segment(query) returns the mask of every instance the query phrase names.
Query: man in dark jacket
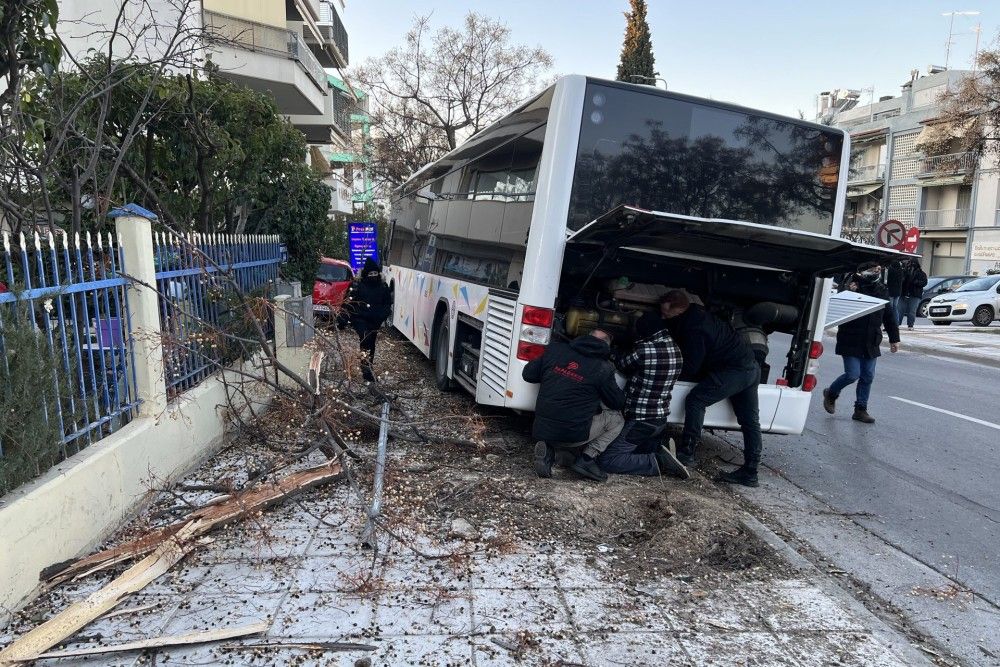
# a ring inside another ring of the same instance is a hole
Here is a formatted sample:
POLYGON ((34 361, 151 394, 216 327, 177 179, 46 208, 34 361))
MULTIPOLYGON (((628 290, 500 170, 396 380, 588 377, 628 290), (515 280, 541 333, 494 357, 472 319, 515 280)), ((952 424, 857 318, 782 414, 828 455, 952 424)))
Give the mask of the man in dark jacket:
POLYGON ((529 362, 521 374, 525 381, 541 385, 536 402, 533 435, 539 441, 535 448, 535 470, 541 478, 551 477, 551 468, 555 458, 554 447, 579 452, 569 467, 581 476, 598 481, 606 481, 607 475, 595 461, 621 431, 624 421, 619 411, 625 403, 625 397, 615 380, 615 370, 610 360, 611 352, 609 335, 600 329, 567 343, 553 342, 548 346, 542 356, 529 362))
POLYGON ((757 474, 762 446, 758 406, 758 386, 760 378, 760 368, 746 340, 730 324, 719 319, 691 301, 684 291, 673 290, 661 296, 660 311, 683 354, 682 380, 697 381, 685 400, 685 422, 677 458, 687 466, 695 463, 695 451, 703 426, 705 413, 708 407, 725 399, 729 399, 743 434, 744 446, 744 464, 735 471, 721 473, 717 480, 748 486, 758 486, 757 474))
POLYGON ((391 293, 382 279, 380 266, 371 258, 367 258, 360 274, 361 278, 351 286, 342 308, 346 323, 350 323, 359 336, 359 345, 363 354, 362 365, 362 373, 365 381, 374 381, 375 377, 372 368, 376 347, 377 334, 382 325, 391 313, 391 293))
POLYGON ((928 277, 916 260, 910 259, 905 262, 902 270, 901 293, 897 317, 897 324, 901 325, 905 317, 909 329, 913 329, 919 304, 928 281, 928 277))
POLYGON ((889 264, 887 271, 887 276, 886 285, 892 306, 897 318, 902 318, 902 313, 900 306, 900 302, 902 293, 903 279, 903 268, 901 260, 895 260, 889 264))
MULTIPOLYGON (((867 410, 871 386, 874 378, 876 361, 880 354, 883 326, 889 336, 891 353, 897 352, 900 340, 897 320, 889 302, 884 309, 841 325, 838 329, 835 353, 843 357, 844 373, 835 380, 828 389, 823 390, 824 407, 828 413, 834 414, 836 401, 843 389, 857 381, 855 409, 852 419, 864 423, 874 423, 874 419, 867 410)), ((841 291, 850 290, 882 299, 888 298, 888 291, 880 282, 881 269, 877 263, 871 262, 860 266, 857 272, 842 286, 841 291)))
POLYGON ((633 351, 619 360, 618 367, 628 378, 625 389, 624 427, 619 435, 598 458, 598 465, 608 473, 654 476, 660 474, 670 474, 686 479, 691 475, 662 442, 667 423, 672 390, 682 367, 682 354, 660 318, 641 318, 636 325, 636 333, 639 339, 633 351))

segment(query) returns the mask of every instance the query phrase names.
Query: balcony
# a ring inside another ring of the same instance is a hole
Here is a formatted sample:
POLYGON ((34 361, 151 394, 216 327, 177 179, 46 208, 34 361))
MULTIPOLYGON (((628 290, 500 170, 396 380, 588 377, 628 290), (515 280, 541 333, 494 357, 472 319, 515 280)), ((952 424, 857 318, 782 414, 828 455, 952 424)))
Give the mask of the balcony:
POLYGON ((862 214, 844 214, 842 229, 846 231, 873 231, 877 225, 881 220, 881 212, 877 211, 874 211, 862 214))
POLYGON ((307 37, 307 41, 325 67, 346 67, 349 63, 348 33, 337 11, 327 2, 323 2, 320 6, 320 19, 317 25, 323 38, 322 42, 316 41, 311 35, 307 37))
POLYGON ((331 87, 324 101, 323 114, 292 114, 288 116, 290 122, 305 135, 307 142, 318 144, 327 144, 335 141, 332 131, 340 136, 336 143, 343 144, 349 144, 351 140, 351 114, 355 111, 355 107, 347 95, 337 88, 331 87))
POLYGON ((290 30, 205 10, 203 14, 205 29, 211 44, 212 60, 219 68, 220 75, 254 90, 270 93, 275 99, 281 112, 285 114, 320 114, 325 110, 328 85, 325 71, 298 33, 290 30))
POLYGON ((848 184, 878 181, 884 181, 886 164, 869 165, 851 166, 849 170, 848 179, 848 184))
POLYGON ((927 230, 942 229, 967 228, 971 225, 971 209, 939 209, 937 210, 918 210, 917 224, 919 228, 927 230))
POLYGON ((945 176, 965 175, 974 171, 978 162, 978 156, 971 152, 963 152, 925 157, 921 159, 917 172, 917 178, 931 178, 945 176))

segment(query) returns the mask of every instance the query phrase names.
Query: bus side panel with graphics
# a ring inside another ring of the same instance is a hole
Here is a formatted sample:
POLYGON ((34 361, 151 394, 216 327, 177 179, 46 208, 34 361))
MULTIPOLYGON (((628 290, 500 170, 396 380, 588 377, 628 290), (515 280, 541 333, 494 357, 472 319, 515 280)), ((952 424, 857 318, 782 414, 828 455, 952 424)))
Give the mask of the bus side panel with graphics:
MULTIPOLYGON (((414 176, 396 194, 391 216, 388 275, 395 294, 393 325, 434 361, 438 387, 463 386, 479 403, 533 410, 537 387, 521 380, 526 361, 539 356, 554 335, 575 336, 600 325, 626 344, 636 317, 670 286, 705 297, 706 306, 756 332, 760 341, 776 330, 791 335, 786 367, 760 385, 761 426, 772 433, 799 433, 803 429, 813 388, 830 289, 827 277, 886 253, 839 239, 849 152, 848 136, 839 130, 642 86, 570 76, 414 176)), ((737 428, 732 410, 725 401, 708 409, 706 428, 737 428)), ((683 399, 693 384, 679 381, 672 396, 671 421, 683 421, 683 399)))

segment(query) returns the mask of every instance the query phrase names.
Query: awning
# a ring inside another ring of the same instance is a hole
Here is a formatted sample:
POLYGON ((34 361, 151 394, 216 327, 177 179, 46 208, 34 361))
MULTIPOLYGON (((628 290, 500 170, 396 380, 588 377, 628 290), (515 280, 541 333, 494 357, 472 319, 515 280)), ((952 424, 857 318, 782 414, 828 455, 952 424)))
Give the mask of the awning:
POLYGON ((847 198, 860 197, 870 195, 883 187, 882 183, 881 183, 852 187, 848 187, 846 194, 847 198))
POLYGON ((649 255, 661 255, 715 263, 734 264, 772 270, 803 272, 828 276, 853 268, 867 261, 886 263, 895 258, 909 258, 913 255, 858 243, 832 236, 768 225, 730 220, 702 218, 646 210, 620 205, 568 236, 567 243, 600 248, 617 248, 649 255))
POLYGON ((850 135, 850 137, 852 144, 881 140, 886 139, 888 132, 888 128, 879 128, 881 129, 872 130, 850 135))

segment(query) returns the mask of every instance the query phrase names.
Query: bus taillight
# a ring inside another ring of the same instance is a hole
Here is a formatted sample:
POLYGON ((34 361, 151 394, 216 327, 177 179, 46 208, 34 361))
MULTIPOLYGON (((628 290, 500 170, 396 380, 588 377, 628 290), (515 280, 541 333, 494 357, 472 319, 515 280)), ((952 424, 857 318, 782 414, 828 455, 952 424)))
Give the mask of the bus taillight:
POLYGON ((811 392, 816 388, 818 381, 817 376, 812 374, 808 374, 804 376, 802 386, 802 390, 806 392, 811 392))
POLYGON ((811 359, 818 359, 822 356, 824 349, 822 342, 818 341, 813 341, 810 346, 809 357, 811 359))
POLYGON ((550 328, 553 323, 554 311, 551 309, 525 305, 523 309, 522 316, 522 325, 529 325, 550 328))
POLYGON ((554 313, 552 309, 529 306, 524 306, 522 313, 522 323, 518 340, 517 356, 518 360, 530 361, 541 356, 551 339, 551 327, 553 323, 554 313))
POLYGON ((535 359, 541 357, 547 346, 539 344, 522 341, 519 341, 517 349, 517 359, 525 361, 530 361, 535 359))

